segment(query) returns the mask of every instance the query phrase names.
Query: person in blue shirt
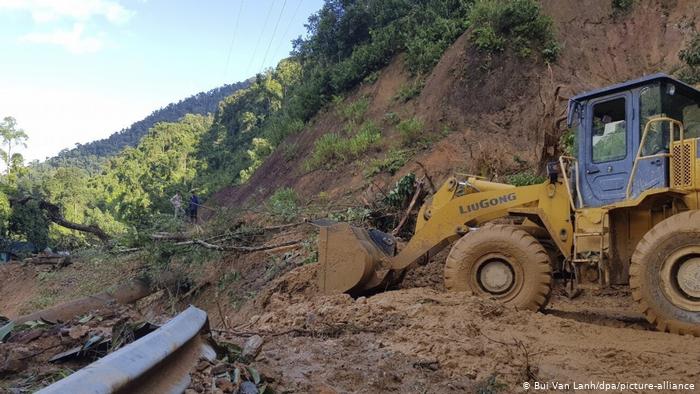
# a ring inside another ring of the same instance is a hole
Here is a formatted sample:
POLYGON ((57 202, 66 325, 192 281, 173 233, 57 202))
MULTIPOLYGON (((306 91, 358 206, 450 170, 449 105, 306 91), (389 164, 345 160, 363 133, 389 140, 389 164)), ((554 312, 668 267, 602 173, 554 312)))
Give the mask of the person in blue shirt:
POLYGON ((196 194, 194 190, 192 190, 188 208, 189 208, 190 218, 191 222, 196 222, 197 220, 198 207, 200 206, 200 200, 196 194))

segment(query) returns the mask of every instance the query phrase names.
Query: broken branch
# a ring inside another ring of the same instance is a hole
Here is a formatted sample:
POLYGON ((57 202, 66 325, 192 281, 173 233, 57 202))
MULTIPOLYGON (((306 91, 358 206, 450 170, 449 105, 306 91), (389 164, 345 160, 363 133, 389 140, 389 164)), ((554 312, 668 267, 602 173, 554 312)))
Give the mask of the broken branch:
POLYGON ((419 196, 422 192, 424 183, 422 179, 417 182, 416 190, 409 205, 397 227, 390 233, 394 236, 397 235, 406 222, 417 201, 419 196))

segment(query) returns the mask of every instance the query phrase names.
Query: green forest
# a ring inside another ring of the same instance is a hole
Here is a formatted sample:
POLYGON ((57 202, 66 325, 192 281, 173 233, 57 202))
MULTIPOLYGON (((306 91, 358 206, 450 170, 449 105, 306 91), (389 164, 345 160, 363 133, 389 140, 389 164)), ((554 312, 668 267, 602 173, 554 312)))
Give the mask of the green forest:
MULTIPOLYGON (((223 187, 247 182, 261 164, 290 135, 304 132, 305 126, 317 112, 345 96, 360 84, 374 81, 378 71, 400 53, 405 54, 405 67, 418 81, 430 72, 446 49, 465 31, 470 31, 475 48, 489 54, 511 50, 519 56, 536 58, 546 62, 555 61, 559 50, 550 18, 541 14, 539 4, 534 0, 501 1, 497 0, 326 0, 323 7, 308 19, 306 36, 295 39, 292 53, 275 67, 258 74, 244 86, 232 85, 235 91, 219 100, 213 111, 202 101, 175 121, 163 121, 162 113, 156 111, 149 120, 102 141, 81 146, 42 163, 23 164, 22 157, 12 153, 13 149, 26 142, 27 136, 12 117, 5 118, 0 130, 3 146, 2 159, 7 169, 2 176, 2 193, 0 197, 0 231, 5 239, 30 241, 38 248, 75 248, 107 240, 96 232, 77 231, 59 223, 96 227, 109 236, 109 243, 129 246, 138 242, 139 235, 174 219, 169 198, 179 191, 185 201, 192 189, 205 198, 223 187), (140 135, 148 123, 147 133, 140 135)), ((368 125, 359 139, 380 138, 368 125)), ((170 106, 161 111, 178 113, 170 106)))

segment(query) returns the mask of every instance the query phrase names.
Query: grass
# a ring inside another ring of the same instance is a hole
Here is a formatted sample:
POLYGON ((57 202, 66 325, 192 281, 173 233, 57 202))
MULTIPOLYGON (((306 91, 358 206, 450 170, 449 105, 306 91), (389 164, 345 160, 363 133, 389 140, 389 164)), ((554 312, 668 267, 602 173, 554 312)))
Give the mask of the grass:
POLYGON ((424 86, 425 81, 421 78, 416 78, 411 81, 407 82, 402 85, 394 96, 394 100, 400 103, 405 103, 414 98, 418 96, 421 92, 424 86))
POLYGON ((398 114, 394 112, 387 112, 386 114, 385 112, 383 119, 387 124, 395 126, 396 125, 400 122, 400 118, 398 114))
POLYGON ((401 135, 402 143, 407 146, 413 146, 422 141, 424 136, 423 135, 424 124, 419 118, 414 117, 402 121, 397 125, 397 129, 401 135))
POLYGON ((373 122, 369 121, 364 123, 356 135, 349 137, 344 137, 336 133, 325 134, 316 141, 311 155, 305 163, 305 167, 309 171, 322 168, 330 169, 339 164, 351 161, 355 159, 372 148, 378 145, 381 138, 381 134, 379 129, 373 122))
POLYGON ((123 255, 116 255, 110 254, 100 249, 85 249, 75 252, 72 257, 73 264, 69 266, 56 271, 39 273, 37 291, 32 299, 28 300, 20 309, 20 313, 28 313, 74 299, 87 296, 111 289, 122 283, 139 275, 138 271, 133 268, 140 265, 141 254, 123 255))
POLYGON ((386 173, 393 175, 401 168, 405 165, 411 152, 410 150, 402 149, 401 150, 395 149, 391 149, 384 157, 371 160, 364 172, 365 178, 370 178, 381 173, 386 173))
POLYGON ((363 96, 359 98, 352 102, 344 104, 340 103, 338 106, 338 114, 344 119, 342 120, 356 124, 360 124, 364 116, 369 107, 370 101, 368 97, 363 96))

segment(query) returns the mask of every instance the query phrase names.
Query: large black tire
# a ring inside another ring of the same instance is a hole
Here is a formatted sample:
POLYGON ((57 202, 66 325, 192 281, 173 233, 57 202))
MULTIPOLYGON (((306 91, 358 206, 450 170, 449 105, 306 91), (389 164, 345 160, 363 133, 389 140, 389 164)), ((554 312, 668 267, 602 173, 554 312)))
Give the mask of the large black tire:
POLYGON ((648 321, 656 326, 658 330, 681 334, 700 336, 700 210, 681 212, 655 225, 639 242, 631 259, 630 272, 630 285, 633 297, 648 321))
POLYGON ((524 231, 512 226, 492 225, 470 232, 456 242, 447 258, 445 266, 445 287, 451 291, 469 291, 478 296, 494 298, 506 304, 519 308, 537 311, 545 307, 551 290, 551 275, 550 260, 546 251, 536 239, 524 231), (488 274, 484 270, 495 272, 495 280, 488 280, 488 274), (505 272, 506 280, 502 281, 500 272, 505 272))

